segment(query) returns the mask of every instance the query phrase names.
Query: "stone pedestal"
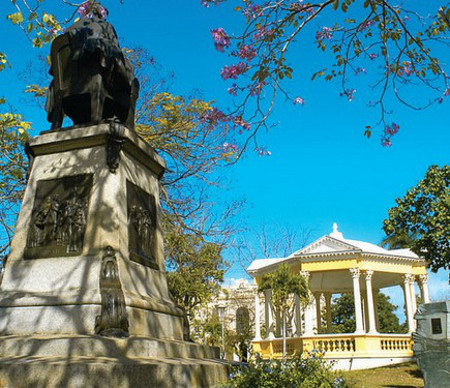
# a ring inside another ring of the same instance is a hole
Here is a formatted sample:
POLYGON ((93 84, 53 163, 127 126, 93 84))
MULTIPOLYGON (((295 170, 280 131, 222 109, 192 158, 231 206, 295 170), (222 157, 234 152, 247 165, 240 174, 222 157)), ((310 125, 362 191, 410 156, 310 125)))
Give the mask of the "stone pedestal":
POLYGON ((450 300, 447 301, 423 304, 419 306, 418 310, 414 317, 417 322, 417 331, 412 334, 414 356, 423 374, 426 388, 449 387, 450 363, 450 300))
MULTIPOLYGON (((182 313, 175 305, 168 292, 160 220, 159 182, 165 167, 161 158, 133 132, 115 122, 97 125, 43 133, 29 142, 33 163, 1 285, 0 305, 0 370, 7 380, 16 372, 19 364, 12 362, 15 358, 31 360, 26 369, 33 377, 40 370, 49 372, 61 364, 83 384, 72 383, 66 386, 93 386, 80 371, 98 371, 105 376, 120 369, 125 358, 131 375, 137 371, 160 371, 179 370, 167 384, 160 380, 156 386, 167 386, 197 383, 204 385, 226 378, 226 367, 213 359, 217 356, 209 350, 182 342, 182 313), (214 370, 206 380, 200 380, 206 367, 214 370), (105 339, 98 334, 128 337, 123 339, 105 339), (132 355, 125 355, 120 349, 126 350, 133 345, 132 355), (198 358, 192 366, 184 357, 198 358), (169 349, 179 348, 179 353, 170 353, 169 349), (108 362, 98 361, 106 357, 108 362)), ((67 374, 60 370, 49 386, 65 385, 67 374)), ((120 379, 116 375, 109 385, 116 385, 120 379)))

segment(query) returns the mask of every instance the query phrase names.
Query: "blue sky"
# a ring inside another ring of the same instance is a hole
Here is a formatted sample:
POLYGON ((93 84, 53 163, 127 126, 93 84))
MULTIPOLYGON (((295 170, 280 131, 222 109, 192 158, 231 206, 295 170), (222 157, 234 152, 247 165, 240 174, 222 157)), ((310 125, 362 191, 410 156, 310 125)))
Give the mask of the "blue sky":
MULTIPOLYGON (((450 164, 449 101, 420 112, 415 112, 391 101, 392 120, 400 124, 401 130, 395 137, 391 148, 380 147, 379 130, 369 140, 363 136, 364 127, 378 120, 378 110, 367 107, 367 101, 373 97, 371 91, 364 86, 371 81, 370 74, 356 80, 354 86, 357 91, 351 103, 339 95, 338 84, 309 80, 311 73, 328 61, 326 54, 317 52, 311 42, 314 30, 296 46, 290 56, 297 74, 287 88, 306 99, 305 107, 294 106, 291 101, 279 100, 272 120, 279 124, 269 132, 260 134, 258 141, 272 152, 271 157, 259 157, 251 151, 235 165, 227 169, 226 174, 230 179, 226 197, 246 200, 246 206, 239 218, 247 227, 246 236, 250 242, 262 224, 285 225, 292 229, 312 228, 312 240, 331 232, 332 222, 337 222, 345 237, 379 244, 383 236, 382 223, 395 199, 404 195, 407 189, 418 183, 430 164, 450 164)), ((202 90, 205 99, 214 100, 224 108, 231 102, 226 90, 229 85, 220 78, 220 68, 231 61, 225 55, 217 52, 212 43, 210 28, 224 27, 230 34, 239 32, 241 19, 231 10, 238 2, 207 9, 200 6, 200 1, 170 0, 125 0, 124 4, 110 0, 103 3, 109 8, 111 21, 127 46, 145 46, 164 68, 176 74, 173 91, 185 94, 195 89, 202 90)), ((44 112, 23 102, 23 98, 18 91, 24 86, 19 75, 38 52, 28 44, 24 35, 2 18, 0 22, 0 40, 13 65, 12 69, 0 75, 0 95, 5 95, 39 130, 48 129, 44 112)), ((431 298, 448 297, 448 274, 443 272, 432 276, 430 282, 431 298)), ((241 266, 235 265, 227 275, 228 280, 246 276, 241 266)), ((439 7, 440 1, 427 1, 425 12, 433 12, 439 7)), ((418 98, 425 97, 428 91, 419 88, 409 91, 418 98)), ((318 27, 332 23, 332 17, 325 17, 313 25, 318 27)), ((442 48, 442 61, 449 63, 449 53, 442 48)), ((62 6, 56 10, 61 17, 66 12, 62 6)), ((402 305, 401 298, 394 292, 394 299, 402 305)), ((233 261, 232 253, 228 253, 229 260, 233 261)))

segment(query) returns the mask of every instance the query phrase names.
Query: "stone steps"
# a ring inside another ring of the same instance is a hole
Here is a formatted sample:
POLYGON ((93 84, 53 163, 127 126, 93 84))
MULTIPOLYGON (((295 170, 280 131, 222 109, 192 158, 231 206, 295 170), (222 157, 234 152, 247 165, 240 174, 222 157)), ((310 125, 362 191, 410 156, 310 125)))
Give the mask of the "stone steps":
POLYGON ((145 337, 137 337, 131 336, 124 339, 120 339, 95 336, 57 335, 59 336, 8 336, 0 337, 0 358, 11 357, 26 357, 30 355, 37 357, 97 357, 128 358, 144 359, 153 358, 206 359, 219 359, 219 349, 182 341, 157 339, 145 337))

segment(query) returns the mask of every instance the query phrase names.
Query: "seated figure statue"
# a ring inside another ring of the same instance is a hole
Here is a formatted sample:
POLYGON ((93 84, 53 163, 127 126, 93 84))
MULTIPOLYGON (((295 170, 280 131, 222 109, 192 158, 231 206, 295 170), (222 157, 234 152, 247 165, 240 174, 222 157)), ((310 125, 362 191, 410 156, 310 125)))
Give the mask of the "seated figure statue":
POLYGON ((91 17, 84 17, 67 29, 65 33, 59 36, 53 41, 51 49, 51 64, 50 73, 53 77, 47 96, 46 109, 52 129, 60 129, 65 115, 72 119, 74 125, 87 124, 95 124, 108 119, 115 119, 123 123, 130 129, 134 129, 134 112, 139 89, 139 82, 134 76, 134 70, 131 64, 124 56, 119 45, 117 35, 112 25, 105 20, 98 12, 91 17))

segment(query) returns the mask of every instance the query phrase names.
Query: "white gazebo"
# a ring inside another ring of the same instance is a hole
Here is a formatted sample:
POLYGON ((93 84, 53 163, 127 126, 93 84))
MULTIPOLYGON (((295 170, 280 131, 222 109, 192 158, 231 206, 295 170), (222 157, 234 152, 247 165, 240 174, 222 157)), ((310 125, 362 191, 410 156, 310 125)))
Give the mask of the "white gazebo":
MULTIPOLYGON (((429 302, 427 281, 426 262, 408 249, 387 250, 371 243, 346 239, 334 223, 333 232, 320 238, 311 244, 285 258, 254 260, 246 271, 259 283, 263 275, 275 270, 280 263, 287 263, 292 271, 299 272, 309 279, 310 291, 310 303, 302 310, 298 298, 296 298, 291 325, 291 335, 287 341, 287 350, 290 354, 315 350, 323 352, 325 358, 337 360, 336 367, 340 369, 357 369, 385 365, 407 361, 412 358, 411 333, 415 328, 414 314, 417 309, 415 283, 419 285, 421 300, 425 303, 429 302), (399 285, 403 288, 408 328, 408 334, 394 334, 380 333, 374 296, 379 289, 399 285), (331 299, 333 294, 352 293, 354 297, 356 328, 355 333, 337 334, 331 333, 331 299), (326 318, 322 319, 324 309, 326 318)), ((255 338, 253 342, 254 350, 267 358, 282 357, 282 340, 279 335, 279 319, 270 301, 271 290, 265 292, 265 338, 261 338, 259 315, 259 294, 255 298, 255 338)))

